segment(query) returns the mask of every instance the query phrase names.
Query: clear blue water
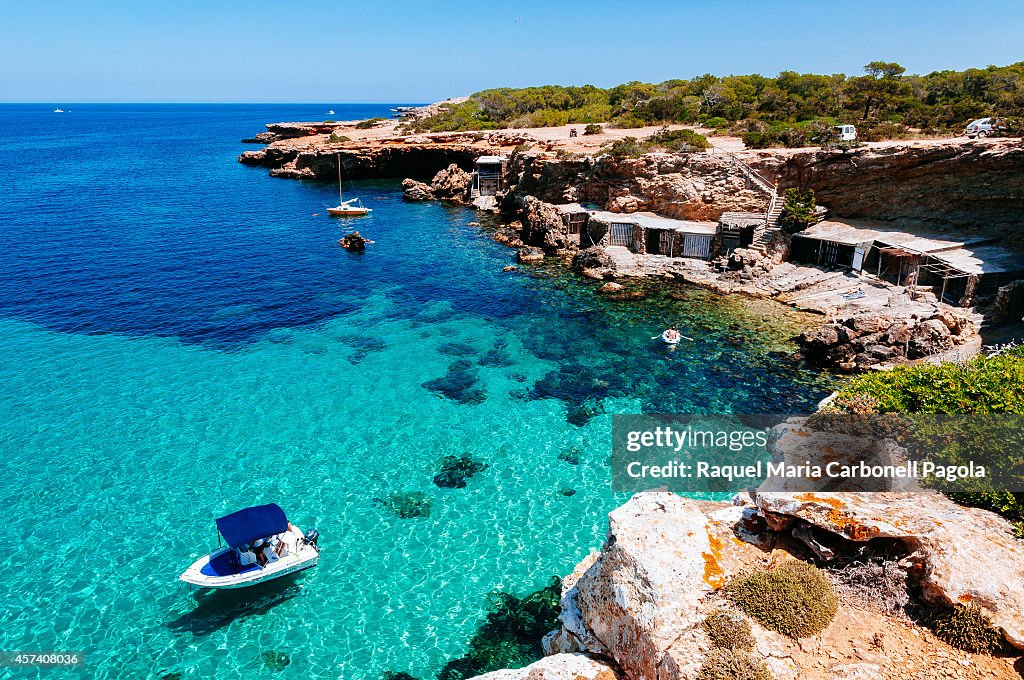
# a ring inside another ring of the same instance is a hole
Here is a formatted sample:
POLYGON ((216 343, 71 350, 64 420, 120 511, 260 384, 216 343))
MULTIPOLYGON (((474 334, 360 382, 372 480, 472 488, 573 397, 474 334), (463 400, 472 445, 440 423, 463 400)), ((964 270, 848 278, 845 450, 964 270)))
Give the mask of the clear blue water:
POLYGON ((323 210, 335 197, 335 186, 274 179, 236 163, 240 142, 270 121, 322 119, 332 107, 338 119, 386 114, 387 106, 65 105, 66 114, 52 114, 52 106, 3 105, 0 112, 0 487, 7 539, 0 557, 0 650, 84 650, 88 677, 379 677, 383 671, 405 671, 425 680, 462 652, 485 612, 489 591, 527 592, 566 572, 604 537, 607 512, 625 499, 610 492, 607 462, 611 412, 780 412, 806 408, 826 393, 828 382, 790 362, 788 340, 804 320, 778 307, 678 288, 682 301, 658 295, 640 303, 604 302, 589 285, 552 268, 503 273, 513 253, 489 239, 486 219, 466 209, 403 202, 396 182, 360 182, 355 190, 375 212, 357 222, 331 220, 323 210), (323 550, 319 567, 282 586, 242 595, 195 598, 175 577, 216 542, 213 518, 252 503, 279 502, 298 525, 321 529, 323 550), (439 489, 432 482, 438 458, 467 452, 491 465, 461 489, 439 489), (433 503, 429 517, 398 519, 373 501, 403 491, 424 491, 433 503), (649 339, 671 320, 696 339, 671 353, 649 339), (337 239, 354 226, 377 242, 361 257, 340 250, 337 239), (269 650, 287 653, 292 663, 279 673, 266 668, 260 654, 269 650), (558 459, 571 445, 583 452, 579 466, 558 459))

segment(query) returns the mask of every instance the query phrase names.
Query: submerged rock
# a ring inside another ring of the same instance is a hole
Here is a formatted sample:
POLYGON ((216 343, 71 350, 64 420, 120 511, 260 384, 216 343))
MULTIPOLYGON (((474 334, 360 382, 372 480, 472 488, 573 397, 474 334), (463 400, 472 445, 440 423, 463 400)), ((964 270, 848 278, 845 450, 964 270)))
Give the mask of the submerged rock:
POLYGON ((464 404, 480 404, 486 399, 486 393, 483 389, 476 386, 478 382, 478 371, 472 363, 466 360, 460 360, 453 363, 449 368, 445 376, 425 382, 421 386, 442 396, 464 404))
POLYGON ((581 460, 581 453, 578 447, 572 446, 562 451, 558 455, 558 460, 573 465, 579 465, 581 460))
POLYGON ((268 669, 279 672, 284 670, 290 663, 290 658, 286 653, 270 650, 260 654, 264 664, 268 669))
POLYGON ((470 478, 477 473, 487 469, 489 464, 476 461, 468 454, 460 456, 446 455, 439 461, 440 472, 433 477, 434 484, 442 488, 464 488, 466 484, 466 479, 470 478))
POLYGON ((417 491, 394 493, 384 498, 375 498, 374 503, 398 517, 404 519, 423 517, 428 517, 431 511, 432 503, 425 493, 417 491))

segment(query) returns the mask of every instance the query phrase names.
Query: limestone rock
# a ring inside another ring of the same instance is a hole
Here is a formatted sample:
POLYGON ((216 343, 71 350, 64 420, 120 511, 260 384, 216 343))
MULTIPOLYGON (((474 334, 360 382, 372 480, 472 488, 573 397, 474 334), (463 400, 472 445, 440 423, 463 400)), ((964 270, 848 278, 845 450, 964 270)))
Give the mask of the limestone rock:
POLYGON ((1011 536, 1009 522, 990 512, 960 506, 938 493, 790 493, 768 492, 756 494, 756 506, 763 515, 795 517, 854 541, 865 541, 878 537, 898 538, 918 553, 920 580, 924 597, 933 602, 951 604, 974 604, 983 610, 1014 646, 1024 649, 1024 543, 1011 536))
MULTIPOLYGON (((721 563, 723 539, 713 519, 700 510, 699 503, 668 493, 641 493, 610 514, 609 536, 598 559, 563 596, 563 627, 582 649, 612 657, 629 677, 635 680, 694 676, 701 663, 698 641, 704 639, 700 624, 705 612, 704 596, 723 585, 730 565, 721 563)), ((722 524, 730 528, 744 509, 730 506, 724 510, 735 514, 722 524)))
POLYGON ((472 183, 472 174, 461 169, 457 164, 453 163, 446 168, 438 172, 434 177, 431 183, 433 194, 439 200, 461 203, 469 202, 472 183))
POLYGON ((606 294, 613 294, 618 293, 625 290, 625 287, 623 285, 613 282, 609 282, 604 284, 597 289, 599 293, 606 294))
POLYGON ((520 669, 504 669, 476 676, 475 680, 622 680, 622 675, 610 665, 597 659, 578 653, 576 654, 557 654, 540 660, 520 669))
POLYGON ((526 242, 535 245, 553 249, 562 249, 570 246, 565 229, 562 215, 554 205, 539 200, 531 196, 527 196, 523 201, 522 210, 523 236, 526 242))
POLYGON ((536 264, 544 261, 544 253, 540 248, 534 247, 524 247, 519 249, 517 256, 520 263, 527 264, 536 264))
POLYGON ((428 185, 410 178, 407 178, 402 181, 403 197, 407 200, 414 201, 425 201, 434 200, 434 196, 432 188, 428 185))

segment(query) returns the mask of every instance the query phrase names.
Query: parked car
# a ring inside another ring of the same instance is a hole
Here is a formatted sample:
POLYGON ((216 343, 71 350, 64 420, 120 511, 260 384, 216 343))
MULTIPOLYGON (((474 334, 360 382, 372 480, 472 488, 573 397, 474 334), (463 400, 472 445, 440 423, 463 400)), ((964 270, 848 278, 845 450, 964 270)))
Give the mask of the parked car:
POLYGON ((969 138, 984 138, 990 136, 996 135, 1005 129, 1002 119, 989 117, 978 119, 970 123, 966 128, 964 134, 969 138))

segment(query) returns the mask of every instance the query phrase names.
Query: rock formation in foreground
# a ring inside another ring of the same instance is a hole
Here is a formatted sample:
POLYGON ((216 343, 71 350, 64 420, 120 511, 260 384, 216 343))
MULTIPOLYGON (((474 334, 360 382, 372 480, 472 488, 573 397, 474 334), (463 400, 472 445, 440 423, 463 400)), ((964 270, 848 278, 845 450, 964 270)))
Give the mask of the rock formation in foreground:
MULTIPOLYGON (((906 577, 906 582, 880 579, 860 584, 862 597, 851 597, 843 587, 857 587, 856 578, 845 584, 842 570, 828 571, 841 600, 833 621, 816 636, 795 640, 750 621, 752 662, 776 679, 817 678, 929 678, 937 668, 954 677, 1015 677, 1012 658, 967 653, 947 645, 891 607, 891 599, 917 598, 933 605, 969 605, 981 612, 1011 645, 1024 649, 1024 543, 1011 536, 1008 522, 989 512, 961 507, 937 493, 802 494, 779 492, 759 493, 734 504, 703 502, 660 491, 639 494, 610 514, 609 535, 601 551, 589 554, 563 582, 562 627, 543 639, 549 657, 524 669, 487 674, 491 680, 624 677, 629 680, 699 679, 705 665, 721 658, 711 641, 707 620, 715 615, 746 619, 727 595, 727 585, 742 576, 813 557, 806 543, 817 539, 869 563, 872 550, 889 556, 887 564, 906 577)), ((844 562, 855 569, 856 560, 844 562)))

